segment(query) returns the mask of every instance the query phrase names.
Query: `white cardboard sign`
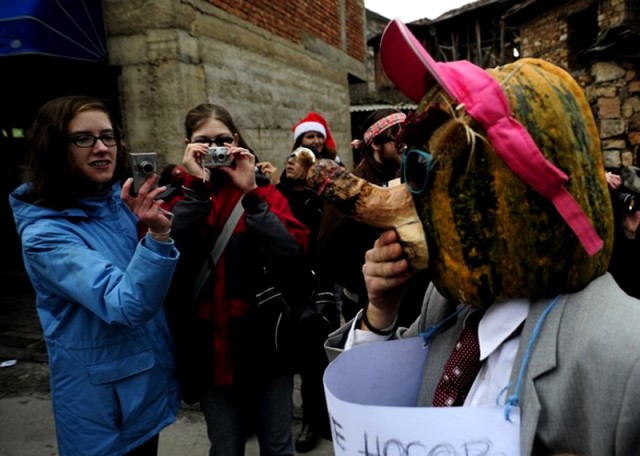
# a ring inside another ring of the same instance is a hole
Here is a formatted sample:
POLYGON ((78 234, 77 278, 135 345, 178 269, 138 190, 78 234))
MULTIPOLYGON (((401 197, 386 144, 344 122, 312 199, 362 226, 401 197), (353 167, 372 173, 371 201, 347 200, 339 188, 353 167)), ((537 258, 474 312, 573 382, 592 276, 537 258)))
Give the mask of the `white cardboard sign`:
POLYGON ((331 422, 335 455, 390 456, 419 456, 436 455, 449 456, 466 455, 519 455, 519 435, 520 421, 519 408, 512 409, 507 422, 503 407, 454 407, 450 408, 416 407, 427 352, 420 337, 360 345, 344 352, 327 367, 324 377, 324 382, 331 422))

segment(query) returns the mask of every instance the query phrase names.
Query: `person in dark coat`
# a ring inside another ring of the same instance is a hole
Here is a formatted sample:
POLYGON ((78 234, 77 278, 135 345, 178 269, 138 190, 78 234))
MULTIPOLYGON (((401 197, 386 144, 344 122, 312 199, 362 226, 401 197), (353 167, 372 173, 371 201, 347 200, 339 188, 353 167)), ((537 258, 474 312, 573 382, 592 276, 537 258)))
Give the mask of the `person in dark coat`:
MULTIPOLYGON (((640 261, 640 237, 636 236, 640 223, 640 200, 639 189, 635 189, 631 179, 626 179, 626 186, 622 181, 621 176, 607 171, 607 182, 610 190, 614 212, 614 242, 612 256, 609 267, 609 271, 622 289, 628 294, 636 298, 640 298, 640 286, 638 262, 640 261)), ((629 172, 634 173, 630 168, 629 172)))
MULTIPOLYGON (((323 210, 323 202, 317 194, 306 186, 305 179, 308 170, 316 160, 313 151, 304 147, 298 147, 287 158, 282 178, 277 187, 287 199, 293 215, 311 230, 308 255, 308 266, 315 276, 311 294, 307 292, 308 300, 296 321, 294 363, 301 380, 300 389, 302 402, 303 426, 295 441, 295 448, 298 453, 310 452, 316 445, 320 437, 331 439, 329 420, 322 378, 329 361, 324 350, 324 341, 330 332, 338 328, 340 324, 339 312, 334 297, 333 282, 327 279, 331 276, 317 260, 318 256, 316 240, 323 210)), ((303 280, 296 280, 298 287, 308 287, 308 283, 303 280)))
MULTIPOLYGON (((331 266, 326 268, 332 272, 334 279, 342 288, 342 315, 345 321, 351 320, 367 303, 367 295, 362 270, 365 252, 372 247, 376 239, 380 234, 380 230, 342 215, 335 208, 328 206, 325 211, 319 233, 319 239, 321 262, 331 266)), ((363 139, 352 142, 353 147, 362 151, 361 160, 355 168, 353 174, 377 185, 385 187, 399 177, 404 147, 398 140, 406 115, 391 107, 372 112, 362 125, 363 139)), ((428 272, 424 271, 411 281, 416 284, 407 288, 407 294, 422 295, 428 284, 428 272)), ((402 307, 401 323, 410 323, 418 314, 420 308, 418 304, 402 307)), ((407 301, 413 303, 415 299, 407 301)))
POLYGON ((256 157, 245 141, 227 109, 213 104, 201 104, 189 111, 185 119, 185 150, 182 163, 188 172, 178 194, 166 208, 174 213, 174 238, 183 260, 179 262, 166 305, 178 352, 177 359, 182 397, 187 403, 199 402, 205 416, 211 446, 210 455, 243 455, 247 438, 255 431, 262 454, 291 456, 294 450, 291 430, 293 415, 293 372, 288 358, 264 350, 272 339, 257 338, 267 323, 252 318, 258 311, 257 293, 264 289, 264 270, 280 273, 305 255, 310 231, 293 216, 286 199, 268 180, 256 173, 256 157), (210 252, 237 206, 242 212, 217 263, 211 265, 210 252), (202 166, 209 147, 224 148, 231 160, 202 166), (205 264, 211 273, 201 290, 194 295, 196 279, 205 264))

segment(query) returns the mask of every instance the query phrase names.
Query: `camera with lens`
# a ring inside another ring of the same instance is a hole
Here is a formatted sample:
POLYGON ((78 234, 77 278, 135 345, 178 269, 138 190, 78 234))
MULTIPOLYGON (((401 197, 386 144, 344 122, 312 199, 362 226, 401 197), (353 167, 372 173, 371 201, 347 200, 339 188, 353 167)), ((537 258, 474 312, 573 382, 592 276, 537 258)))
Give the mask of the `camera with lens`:
POLYGON ((640 168, 633 166, 625 166, 620 169, 621 187, 613 195, 613 201, 619 211, 623 214, 631 214, 639 210, 640 210, 640 200, 637 195, 640 195, 640 168))
POLYGON ((229 154, 229 147, 218 146, 216 147, 209 147, 206 152, 201 158, 202 162, 202 166, 209 168, 222 167, 231 165, 233 161, 233 156, 229 154))
POLYGON ((144 184, 145 180, 155 173, 157 168, 157 154, 153 152, 146 152, 142 153, 130 153, 130 164, 132 172, 133 182, 130 193, 136 195, 140 187, 144 184))
POLYGON ((635 212, 640 209, 637 199, 637 195, 632 193, 620 192, 620 191, 615 194, 614 199, 619 208, 623 214, 631 214, 635 212))

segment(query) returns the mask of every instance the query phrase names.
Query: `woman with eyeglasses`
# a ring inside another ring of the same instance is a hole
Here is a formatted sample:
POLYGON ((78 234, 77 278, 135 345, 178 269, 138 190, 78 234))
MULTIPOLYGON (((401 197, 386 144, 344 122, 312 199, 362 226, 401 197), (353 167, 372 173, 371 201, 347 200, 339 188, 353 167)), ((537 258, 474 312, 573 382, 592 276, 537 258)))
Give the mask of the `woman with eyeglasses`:
MULTIPOLYGON (((293 216, 285 198, 270 181, 256 171, 256 157, 246 143, 228 110, 218 105, 200 104, 188 112, 185 119, 186 144, 182 162, 188 173, 182 184, 182 192, 167 209, 174 213, 173 235, 181 257, 166 304, 177 346, 181 394, 186 403, 199 403, 206 419, 211 455, 243 456, 247 438, 255 431, 262 455, 294 455, 291 428, 293 416, 293 374, 285 359, 268 356, 262 349, 272 341, 258 339, 252 316, 257 310, 256 293, 263 282, 263 266, 274 266, 280 272, 301 261, 307 248, 309 230, 293 216), (210 257, 215 244, 226 229, 231 234, 214 265, 210 257), (236 210, 240 210, 238 219, 229 228, 224 227, 236 210)), ((292 274, 285 280, 295 280, 292 274)))
POLYGON ((36 294, 36 304, 48 351, 51 379, 51 392, 59 454, 64 455, 157 455, 159 431, 175 421, 179 403, 173 345, 163 308, 163 302, 179 256, 170 235, 172 221, 159 209, 163 201, 154 199, 164 188, 153 189, 157 176, 150 177, 140 188, 136 197, 130 196, 131 179, 120 185, 128 173, 128 160, 119 131, 105 105, 98 100, 79 96, 69 96, 51 100, 41 107, 27 135, 29 147, 25 183, 11 193, 10 202, 21 241, 24 264, 36 294), (148 229, 141 240, 138 235, 140 225, 148 229))

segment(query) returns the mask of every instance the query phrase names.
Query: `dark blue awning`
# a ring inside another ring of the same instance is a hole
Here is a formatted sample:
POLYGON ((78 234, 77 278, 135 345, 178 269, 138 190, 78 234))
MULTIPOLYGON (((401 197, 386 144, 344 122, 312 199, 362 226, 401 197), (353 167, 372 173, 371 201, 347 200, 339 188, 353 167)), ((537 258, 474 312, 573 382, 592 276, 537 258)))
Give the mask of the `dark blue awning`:
POLYGON ((104 25, 102 0, 0 0, 0 57, 31 54, 45 55, 90 61, 100 61, 105 59, 107 55, 105 26, 104 25))

